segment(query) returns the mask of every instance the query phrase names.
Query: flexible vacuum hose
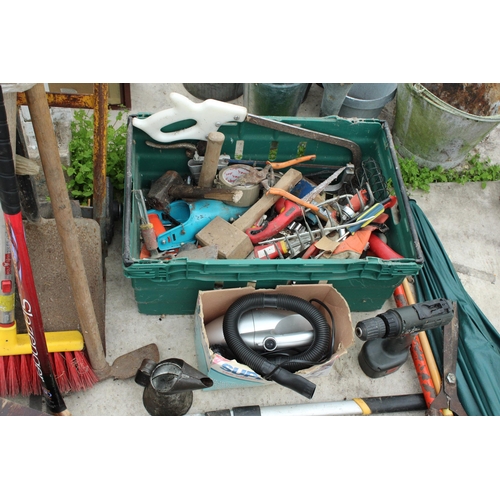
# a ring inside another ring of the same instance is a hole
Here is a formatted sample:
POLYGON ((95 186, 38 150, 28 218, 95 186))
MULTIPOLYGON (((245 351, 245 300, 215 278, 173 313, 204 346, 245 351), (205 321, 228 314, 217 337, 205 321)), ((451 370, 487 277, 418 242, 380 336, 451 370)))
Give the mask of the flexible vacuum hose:
POLYGON ((230 306, 224 316, 223 325, 223 331, 226 342, 238 361, 247 365, 264 378, 270 380, 295 391, 311 400, 317 386, 306 379, 293 373, 294 372, 321 362, 332 343, 330 328, 324 317, 315 307, 305 300, 298 297, 282 294, 270 294, 257 293, 241 297, 230 306), (238 330, 238 326, 241 315, 248 311, 263 308, 273 308, 294 311, 305 317, 313 327, 314 333, 314 339, 308 349, 297 355, 289 357, 286 361, 278 364, 267 359, 254 351, 243 342, 238 330))

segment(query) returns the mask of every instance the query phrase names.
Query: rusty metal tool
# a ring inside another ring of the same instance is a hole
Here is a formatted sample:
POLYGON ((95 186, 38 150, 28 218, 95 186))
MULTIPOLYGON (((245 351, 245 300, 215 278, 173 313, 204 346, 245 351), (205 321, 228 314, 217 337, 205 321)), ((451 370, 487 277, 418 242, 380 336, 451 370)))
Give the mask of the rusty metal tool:
POLYGON ((443 338, 443 374, 441 390, 429 407, 427 414, 431 416, 440 416, 442 410, 447 410, 458 416, 468 416, 458 398, 456 370, 458 347, 459 328, 458 317, 457 303, 453 302, 454 314, 452 321, 444 327, 443 338))
POLYGON ((250 114, 245 107, 219 101, 208 99, 200 103, 195 103, 185 96, 172 92, 169 97, 175 106, 155 113, 145 118, 134 117, 132 122, 134 126, 144 131, 152 138, 161 143, 198 139, 205 140, 210 132, 218 131, 221 125, 231 122, 248 122, 260 126, 297 136, 346 148, 351 152, 352 162, 356 168, 361 167, 362 154, 360 146, 353 141, 339 137, 311 130, 298 126, 250 114), (162 130, 168 125, 189 119, 195 120, 196 124, 184 129, 168 132, 162 130))

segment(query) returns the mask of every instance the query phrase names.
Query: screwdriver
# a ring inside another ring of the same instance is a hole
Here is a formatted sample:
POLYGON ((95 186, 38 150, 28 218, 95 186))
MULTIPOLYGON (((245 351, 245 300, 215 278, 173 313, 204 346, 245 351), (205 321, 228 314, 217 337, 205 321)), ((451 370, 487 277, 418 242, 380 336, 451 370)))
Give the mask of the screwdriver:
POLYGON ((384 212, 386 208, 388 208, 393 205, 395 201, 395 197, 389 197, 380 202, 376 203, 361 213, 356 219, 357 224, 355 224, 347 228, 347 232, 338 240, 340 241, 346 238, 350 235, 355 233, 355 232, 371 223, 375 219, 384 212))

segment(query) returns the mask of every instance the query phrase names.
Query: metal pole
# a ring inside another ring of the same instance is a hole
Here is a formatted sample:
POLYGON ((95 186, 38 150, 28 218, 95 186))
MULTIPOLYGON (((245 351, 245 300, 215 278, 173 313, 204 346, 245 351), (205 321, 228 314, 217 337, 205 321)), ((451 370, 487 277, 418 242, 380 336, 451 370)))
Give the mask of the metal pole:
POLYGON ((412 394, 410 395, 402 395, 378 397, 362 398, 337 402, 330 402, 262 407, 257 405, 253 406, 236 407, 231 409, 220 410, 190 415, 193 416, 265 416, 269 417, 284 416, 362 416, 374 414, 403 412, 410 411, 425 411, 427 407, 423 394, 412 394))

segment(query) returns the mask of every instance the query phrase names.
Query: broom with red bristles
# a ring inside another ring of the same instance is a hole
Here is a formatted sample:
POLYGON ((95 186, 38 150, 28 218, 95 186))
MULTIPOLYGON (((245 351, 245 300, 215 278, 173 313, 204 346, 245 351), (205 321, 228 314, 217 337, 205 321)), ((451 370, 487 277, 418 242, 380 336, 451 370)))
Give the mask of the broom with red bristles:
MULTIPOLYGON (((14 287, 15 279, 12 272, 13 265, 9 242, 5 228, 5 221, 3 212, 0 208, 0 244, 2 263, 0 270, 0 281, 1 285, 0 296, 0 397, 23 395, 28 396, 32 394, 38 395, 42 394, 42 384, 33 360, 31 343, 28 334, 18 334, 14 317, 15 295, 14 287)), ((85 355, 81 350, 84 346, 82 334, 77 331, 68 331, 64 332, 49 332, 45 334, 50 359, 55 378, 62 393, 74 392, 90 388, 97 382, 97 378, 93 372, 85 355)))
POLYGON ((2 90, 0 85, 0 198, 5 226, 0 228, 1 233, 8 234, 1 249, 5 276, 1 283, 0 310, 2 317, 0 324, 0 396, 7 395, 14 396, 18 394, 43 394, 49 411, 54 414, 68 414, 61 392, 76 391, 91 387, 98 381, 83 351, 83 337, 79 331, 55 332, 45 332, 43 326, 24 230, 14 163, 2 90), (14 281, 11 276, 14 268, 19 295, 27 330, 27 334, 18 334, 14 317, 14 281), (6 244, 10 242, 10 253, 6 244))

